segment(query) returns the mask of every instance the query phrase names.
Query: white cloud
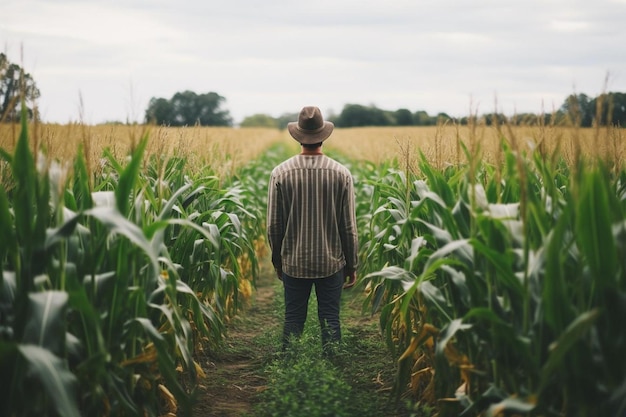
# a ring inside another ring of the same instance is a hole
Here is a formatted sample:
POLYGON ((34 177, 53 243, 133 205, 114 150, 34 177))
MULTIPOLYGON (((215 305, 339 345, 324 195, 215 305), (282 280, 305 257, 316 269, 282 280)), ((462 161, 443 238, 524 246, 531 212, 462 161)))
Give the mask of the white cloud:
POLYGON ((182 33, 151 18, 147 15, 138 11, 126 9, 115 9, 108 7, 106 2, 71 2, 60 4, 56 2, 36 2, 22 1, 9 8, 6 21, 3 25, 4 30, 24 35, 34 35, 42 37, 69 39, 90 43, 97 47, 105 45, 122 46, 131 43, 140 43, 153 41, 161 39, 170 39, 183 38, 182 33))
MULTIPOLYGON (((506 111, 540 111, 542 101, 560 103, 574 88, 592 95, 600 93, 606 72, 613 74, 612 91, 626 91, 626 57, 618 51, 625 42, 626 0, 600 0, 593 3, 581 0, 472 1, 446 0, 320 0, 312 4, 285 0, 230 0, 226 2, 187 0, 174 3, 168 0, 95 0, 85 1, 1 0, 0 41, 7 46, 10 59, 20 62, 19 47, 24 45, 24 66, 34 77, 42 91, 41 106, 51 121, 76 120, 78 91, 82 92, 90 122, 127 118, 131 85, 140 106, 146 106, 150 97, 170 97, 177 91, 217 92, 227 98, 227 106, 237 121, 250 114, 263 112, 276 115, 295 111, 306 102, 339 112, 345 103, 374 104, 387 109, 405 108, 462 115, 468 111, 470 100, 478 101, 486 112, 492 110, 495 94, 506 111)), ((142 116, 143 110, 133 109, 132 113, 142 116)))
POLYGON ((550 24, 550 28, 558 32, 577 32, 584 31, 588 30, 592 25, 588 22, 584 21, 564 20, 553 20, 550 24))

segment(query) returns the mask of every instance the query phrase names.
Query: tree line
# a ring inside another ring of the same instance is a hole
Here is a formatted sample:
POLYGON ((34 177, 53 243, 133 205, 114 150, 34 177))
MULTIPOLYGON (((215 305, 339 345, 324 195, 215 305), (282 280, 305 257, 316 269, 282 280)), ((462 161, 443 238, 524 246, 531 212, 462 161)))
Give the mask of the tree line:
MULTIPOLYGON (((487 125, 509 123, 514 125, 551 124, 567 124, 585 127, 600 125, 626 125, 626 93, 616 92, 608 92, 593 98, 585 94, 573 94, 567 97, 557 111, 544 114, 525 113, 509 116, 499 113, 491 113, 455 118, 445 113, 430 115, 424 110, 412 111, 405 108, 394 110, 385 110, 372 105, 346 104, 339 114, 330 114, 326 117, 338 127, 395 126, 431 126, 451 122, 462 125, 473 123, 483 123, 487 125)), ((144 123, 149 124, 171 126, 233 126, 233 119, 226 106, 226 98, 215 92, 199 93, 188 90, 176 93, 170 98, 152 97, 144 114, 144 123)), ((24 71, 19 65, 9 62, 5 53, 0 53, 0 121, 12 122, 18 119, 19 98, 22 93, 29 102, 33 102, 40 97, 40 92, 32 76, 24 71)), ((259 113, 244 118, 238 126, 245 127, 266 127, 284 129, 288 123, 297 119, 297 113, 285 113, 278 117, 273 117, 267 114, 259 113)), ((31 118, 36 116, 30 107, 27 112, 31 118)))
MULTIPOLYGON (((328 119, 338 127, 395 126, 434 126, 444 123, 452 122, 462 125, 473 123, 482 123, 486 125, 504 124, 508 123, 514 125, 533 125, 544 124, 573 125, 583 127, 591 127, 598 124, 602 126, 611 125, 626 126, 626 93, 614 92, 608 92, 592 98, 584 94, 573 94, 567 97, 559 109, 551 113, 538 114, 532 113, 522 113, 509 116, 502 113, 487 113, 480 115, 471 115, 459 118, 452 117, 445 113, 430 115, 424 110, 413 112, 405 108, 394 110, 386 110, 371 106, 366 106, 358 104, 347 104, 338 115, 329 115, 328 119)), ((284 128, 289 121, 297 120, 297 113, 283 115, 279 118, 273 118, 267 115, 259 114, 244 119, 240 126, 260 126, 284 128)))
MULTIPOLYGON (((22 94, 25 99, 31 102, 40 97, 40 92, 36 85, 32 76, 24 71, 19 65, 10 62, 5 53, 0 53, 0 122, 14 122, 19 120, 19 101, 22 94)), ((32 107, 27 109, 30 118, 35 117, 32 107)))
MULTIPOLYGON (((610 92, 592 98, 584 94, 573 94, 567 97, 559 109, 551 113, 540 114, 523 113, 510 116, 500 113, 489 113, 455 118, 441 112, 435 115, 430 115, 424 110, 412 111, 405 108, 394 110, 385 110, 372 105, 346 104, 339 114, 330 114, 326 117, 337 126, 342 128, 376 126, 433 126, 451 122, 463 125, 474 123, 482 123, 488 125, 509 123, 514 125, 553 124, 561 124, 591 127, 597 124, 626 126, 626 93, 610 92)), ((196 125, 232 126, 233 122, 228 110, 222 108, 227 99, 214 92, 198 95, 189 91, 174 94, 171 99, 157 98, 151 99, 145 117, 145 123, 175 126, 196 125)), ((273 117, 262 112, 244 118, 239 127, 264 127, 284 129, 288 123, 297 119, 298 113, 285 113, 278 117, 273 117)))

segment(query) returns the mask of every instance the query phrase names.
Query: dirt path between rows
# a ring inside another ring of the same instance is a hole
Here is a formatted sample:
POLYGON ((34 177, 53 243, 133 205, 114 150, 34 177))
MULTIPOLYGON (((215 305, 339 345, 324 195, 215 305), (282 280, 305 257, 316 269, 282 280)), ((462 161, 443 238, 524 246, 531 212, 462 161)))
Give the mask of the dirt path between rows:
POLYGON ((257 351, 258 338, 279 326, 273 307, 275 294, 275 288, 265 271, 260 278, 251 300, 242 312, 230 323, 224 347, 218 351, 209 353, 201 358, 201 365, 207 377, 200 386, 199 400, 194 410, 194 416, 203 417, 239 417, 253 414, 254 397, 265 388, 265 381, 260 372, 264 358, 264 354, 257 351))
MULTIPOLYGON (((199 390, 197 403, 193 411, 193 417, 252 417, 259 402, 258 395, 268 387, 264 367, 276 358, 282 326, 281 316, 276 298, 283 296, 268 259, 261 262, 261 272, 256 289, 244 310, 228 324, 228 332, 223 347, 213 352, 207 352, 196 359, 206 374, 199 390)), ((360 393, 362 398, 379 407, 365 417, 373 416, 380 417, 385 416, 404 417, 409 415, 402 407, 391 405, 388 400, 395 375, 395 364, 383 342, 377 324, 378 318, 361 313, 361 308, 364 298, 363 291, 355 288, 344 294, 342 313, 342 326, 350 336, 350 346, 354 352, 343 366, 349 378, 353 390, 360 393)))

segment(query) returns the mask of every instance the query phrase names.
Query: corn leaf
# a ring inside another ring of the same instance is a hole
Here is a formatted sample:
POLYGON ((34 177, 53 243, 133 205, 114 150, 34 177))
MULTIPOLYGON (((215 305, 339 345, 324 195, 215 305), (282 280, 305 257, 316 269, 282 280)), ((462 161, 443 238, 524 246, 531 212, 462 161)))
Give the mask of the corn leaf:
POLYGON ((82 214, 78 214, 74 214, 70 219, 66 221, 59 227, 55 229, 48 229, 44 247, 47 251, 55 244, 67 238, 72 235, 80 221, 82 214))
POLYGON ((9 209, 9 202, 5 191, 3 187, 0 187, 0 236, 3 236, 0 240, 0 261, 4 261, 6 254, 11 254, 14 256, 17 254, 18 250, 14 227, 13 226, 13 217, 9 209))
POLYGON ((76 385, 77 381, 75 377, 66 367, 65 362, 48 350, 40 346, 24 344, 18 346, 18 349, 27 366, 29 376, 39 381, 42 385, 57 414, 66 417, 81 417, 75 396, 76 385))
POLYGON ((585 257, 600 293, 613 286, 613 278, 617 271, 618 259, 612 232, 613 217, 611 211, 608 182, 599 169, 588 173, 581 181, 576 217, 576 223, 577 241, 582 253, 585 257))
POLYGON ((28 295, 29 304, 28 309, 29 312, 23 335, 23 343, 39 346, 46 349, 55 355, 62 357, 65 353, 65 345, 66 321, 65 314, 68 298, 67 293, 62 291, 44 291, 46 292, 32 293, 28 295))
POLYGON ((554 373, 561 367, 565 357, 568 353, 581 338, 587 334, 600 315, 598 308, 581 314, 567 327, 564 332, 560 334, 557 340, 551 347, 548 358, 541 371, 541 381, 542 387, 546 385, 554 373))
POLYGON ((131 158, 130 162, 122 172, 121 172, 115 192, 117 208, 122 215, 128 216, 130 200, 132 197, 134 187, 140 172, 143 154, 149 141, 147 136, 141 140, 131 158))

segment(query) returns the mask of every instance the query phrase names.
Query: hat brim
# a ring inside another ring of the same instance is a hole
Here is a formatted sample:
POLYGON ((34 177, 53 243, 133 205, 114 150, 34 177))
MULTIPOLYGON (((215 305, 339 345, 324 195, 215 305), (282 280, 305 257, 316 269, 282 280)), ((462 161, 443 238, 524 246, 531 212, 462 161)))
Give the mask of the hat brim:
POLYGON ((295 140, 302 144, 313 144, 320 143, 327 139, 331 134, 334 128, 334 124, 328 121, 324 121, 324 124, 321 128, 314 131, 299 128, 298 122, 292 122, 288 123, 287 127, 290 134, 295 140))

